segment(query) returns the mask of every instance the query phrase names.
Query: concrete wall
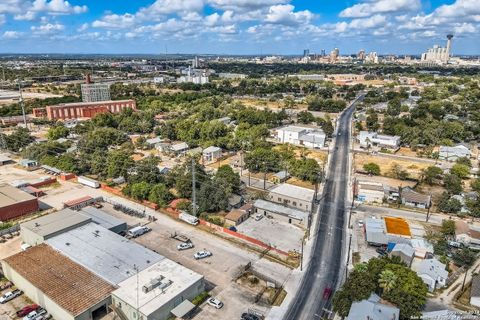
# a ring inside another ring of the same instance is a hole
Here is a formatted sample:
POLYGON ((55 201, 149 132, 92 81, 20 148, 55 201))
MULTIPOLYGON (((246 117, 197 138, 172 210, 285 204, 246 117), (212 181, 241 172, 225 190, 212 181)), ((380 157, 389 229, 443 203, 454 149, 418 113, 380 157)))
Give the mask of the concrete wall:
POLYGON ((358 196, 359 200, 366 202, 377 203, 382 203, 385 195, 384 192, 376 191, 377 190, 360 189, 358 193, 358 196))
POLYGON ((273 212, 266 210, 255 208, 255 213, 258 213, 264 215, 264 216, 271 215, 273 216, 275 220, 282 221, 286 223, 296 224, 300 225, 304 225, 308 222, 292 218, 273 212))
POLYGON ((283 195, 277 194, 273 192, 270 192, 270 193, 267 200, 278 203, 307 212, 311 210, 312 203, 308 201, 304 201, 299 199, 283 195))
POLYGON ((0 220, 4 221, 19 217, 24 215, 38 211, 39 207, 38 201, 35 197, 35 199, 28 200, 23 202, 19 202, 8 206, 0 207, 0 220))
POLYGON ((122 311, 129 320, 165 320, 169 319, 171 315, 170 311, 172 310, 182 302, 185 300, 189 300, 191 301, 197 296, 205 290, 205 284, 203 278, 198 281, 189 287, 185 288, 183 291, 166 303, 164 305, 158 306, 158 309, 147 317, 146 315, 139 313, 139 318, 133 316, 136 312, 136 307, 126 303, 118 297, 112 294, 112 303, 122 311))
POLYGON ((23 242, 28 244, 32 246, 40 244, 44 242, 44 238, 36 233, 20 225, 20 231, 21 237, 23 242))

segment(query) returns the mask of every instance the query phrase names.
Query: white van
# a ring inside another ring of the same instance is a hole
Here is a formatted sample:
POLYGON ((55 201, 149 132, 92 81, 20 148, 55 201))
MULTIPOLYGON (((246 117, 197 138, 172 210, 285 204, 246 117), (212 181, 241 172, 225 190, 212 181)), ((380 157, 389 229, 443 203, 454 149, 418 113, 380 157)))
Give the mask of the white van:
POLYGON ((145 226, 138 226, 131 229, 127 232, 127 236, 133 238, 135 238, 144 234, 152 230, 149 227, 145 226))

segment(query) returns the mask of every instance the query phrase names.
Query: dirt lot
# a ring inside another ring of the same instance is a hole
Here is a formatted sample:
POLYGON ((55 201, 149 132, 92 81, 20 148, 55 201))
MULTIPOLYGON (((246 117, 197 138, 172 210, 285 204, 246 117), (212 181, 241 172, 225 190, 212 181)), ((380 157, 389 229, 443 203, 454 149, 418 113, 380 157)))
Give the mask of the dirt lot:
POLYGON ((236 227, 238 231, 242 233, 262 241, 281 250, 286 251, 294 250, 299 251, 301 250, 301 240, 305 233, 305 231, 293 225, 275 220, 275 219, 264 218, 258 221, 257 221, 251 217, 236 227), (281 234, 281 237, 277 236, 281 234))
POLYGON ((408 171, 411 178, 418 179, 421 173, 421 170, 431 165, 432 164, 427 163, 401 159, 395 159, 384 157, 356 153, 354 156, 354 167, 356 171, 363 171, 363 165, 372 162, 378 164, 380 167, 382 177, 383 176, 388 176, 392 167, 395 163, 399 165, 404 170, 408 171))

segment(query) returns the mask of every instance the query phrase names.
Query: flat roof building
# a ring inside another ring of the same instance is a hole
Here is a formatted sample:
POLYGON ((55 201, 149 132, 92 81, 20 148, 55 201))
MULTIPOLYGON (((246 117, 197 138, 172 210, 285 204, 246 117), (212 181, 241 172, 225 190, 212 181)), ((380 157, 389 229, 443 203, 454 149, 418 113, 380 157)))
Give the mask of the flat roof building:
POLYGON ((107 312, 107 307, 111 300, 111 292, 116 288, 85 268, 66 257, 46 244, 41 244, 2 260, 2 267, 6 277, 11 281, 31 299, 37 304, 48 310, 54 319, 69 320, 82 320, 93 319, 107 312))
POLYGON ((118 284, 119 288, 112 293, 112 303, 115 308, 120 310, 127 319, 161 320, 168 319, 172 316, 171 311, 185 300, 191 300, 201 293, 205 290, 204 280, 203 276, 178 264, 168 259, 164 259, 135 274, 118 284))
POLYGON ((304 211, 310 211, 311 209, 315 194, 314 190, 297 186, 290 184, 284 183, 278 185, 271 190, 267 198, 267 200, 271 201, 304 211))
POLYGON ((89 216, 82 215, 77 212, 70 209, 63 209, 63 210, 56 212, 31 220, 20 225, 21 236, 23 241, 31 246, 38 245, 55 236, 91 222, 92 220, 89 216))
POLYGON ((81 209, 80 212, 81 214, 91 218, 94 223, 98 224, 107 229, 111 231, 116 233, 120 233, 127 230, 127 223, 101 210, 90 206, 88 206, 81 209))
POLYGON ((115 285, 123 281, 136 273, 136 269, 140 271, 164 259, 164 257, 136 243, 118 235, 101 226, 91 222, 84 225, 63 233, 47 240, 48 244, 77 263, 88 269, 107 281, 115 285))
POLYGON ((259 213, 263 215, 273 215, 277 219, 281 220, 288 223, 294 223, 302 225, 306 225, 308 218, 308 213, 300 210, 284 206, 280 204, 260 199, 256 199, 253 205, 255 209, 254 213, 259 213))
POLYGON ((4 221, 16 218, 39 210, 39 206, 37 198, 33 196, 26 192, 16 188, 8 184, 0 184, 0 221, 4 221))

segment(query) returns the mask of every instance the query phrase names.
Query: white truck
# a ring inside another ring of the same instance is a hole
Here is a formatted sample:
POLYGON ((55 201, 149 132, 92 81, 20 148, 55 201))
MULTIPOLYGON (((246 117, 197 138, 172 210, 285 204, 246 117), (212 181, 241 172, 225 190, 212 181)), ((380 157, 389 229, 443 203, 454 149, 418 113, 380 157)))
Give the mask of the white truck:
POLYGON ((187 213, 182 211, 179 215, 179 219, 180 219, 192 225, 198 225, 199 223, 199 219, 196 217, 187 213))
POLYGON ((98 188, 100 187, 100 183, 98 181, 88 178, 84 176, 78 176, 77 180, 78 182, 78 183, 94 188, 98 188))
POLYGON ((152 230, 149 227, 145 226, 138 226, 131 229, 127 232, 127 236, 133 238, 135 238, 144 234, 152 230))

